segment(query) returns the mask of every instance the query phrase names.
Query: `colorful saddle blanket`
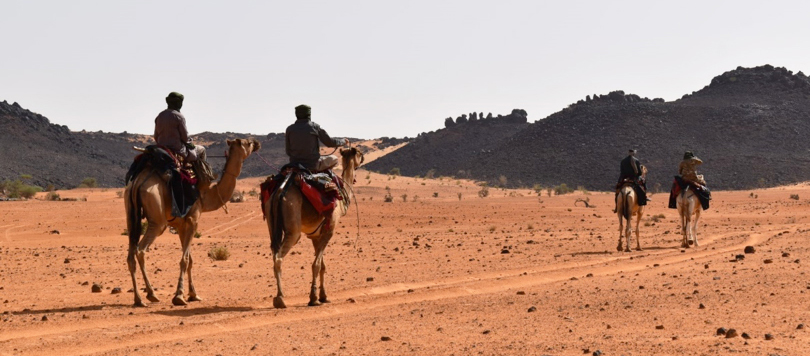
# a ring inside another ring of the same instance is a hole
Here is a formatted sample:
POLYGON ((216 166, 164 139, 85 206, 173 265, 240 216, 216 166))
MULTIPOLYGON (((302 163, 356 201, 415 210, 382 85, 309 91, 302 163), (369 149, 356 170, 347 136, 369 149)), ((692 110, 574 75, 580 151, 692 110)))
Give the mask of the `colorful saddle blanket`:
POLYGON ((261 206, 263 215, 265 215, 265 205, 285 179, 287 175, 294 174, 290 181, 300 188, 301 192, 318 212, 319 214, 324 215, 329 214, 336 206, 338 200, 343 200, 345 194, 341 194, 345 189, 343 180, 330 170, 324 172, 313 174, 306 170, 299 167, 289 167, 289 165, 282 168, 281 172, 276 175, 268 177, 260 186, 261 190, 261 206))
POLYGON ((684 180, 681 176, 675 176, 672 185, 668 207, 672 209, 677 209, 677 198, 681 191, 690 186, 696 194, 703 210, 707 210, 709 207, 709 202, 711 199, 711 192, 707 187, 696 182, 688 181, 684 180))

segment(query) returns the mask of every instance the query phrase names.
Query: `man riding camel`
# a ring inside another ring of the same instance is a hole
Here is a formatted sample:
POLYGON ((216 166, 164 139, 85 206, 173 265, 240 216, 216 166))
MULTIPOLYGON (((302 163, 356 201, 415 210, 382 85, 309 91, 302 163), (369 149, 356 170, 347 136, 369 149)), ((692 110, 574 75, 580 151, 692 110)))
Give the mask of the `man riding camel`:
POLYGON ((677 208, 676 199, 680 191, 689 185, 693 185, 696 193, 704 210, 708 209, 711 198, 711 193, 707 186, 703 175, 697 173, 697 167, 701 165, 703 161, 694 155, 693 151, 685 151, 683 159, 679 164, 678 170, 679 174, 673 183, 670 194, 670 199, 668 207, 673 209, 677 208))
POLYGON ((203 146, 193 144, 192 139, 188 137, 188 132, 185 118, 180 111, 182 107, 184 98, 182 94, 176 92, 172 92, 165 98, 168 108, 157 115, 155 122, 154 138, 156 143, 169 149, 174 153, 180 156, 187 162, 193 162, 204 156, 205 150, 203 146))
POLYGON ((286 129, 285 138, 285 146, 287 155, 290 157, 290 164, 300 164, 305 168, 312 172, 319 172, 328 170, 335 166, 339 163, 337 156, 333 155, 320 156, 319 143, 320 142, 329 147, 349 146, 349 139, 333 139, 316 123, 311 120, 311 108, 306 105, 300 105, 295 108, 296 121, 286 129))
MULTIPOLYGON (((617 196, 623 184, 628 180, 633 182, 636 187, 635 191, 638 196, 638 206, 645 206, 649 200, 646 195, 646 182, 642 176, 642 168, 639 160, 635 156, 638 150, 634 149, 630 149, 626 158, 621 161, 620 166, 620 176, 616 188, 616 194, 617 196)), ((614 207, 614 212, 617 210, 614 207)))

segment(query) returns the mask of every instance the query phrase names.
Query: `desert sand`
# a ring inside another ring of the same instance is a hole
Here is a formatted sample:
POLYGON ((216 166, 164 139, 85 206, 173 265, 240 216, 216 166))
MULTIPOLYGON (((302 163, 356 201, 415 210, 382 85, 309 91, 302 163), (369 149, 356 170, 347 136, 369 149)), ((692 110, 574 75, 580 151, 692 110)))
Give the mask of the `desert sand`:
MULTIPOLYGON (((552 197, 526 189, 510 190, 491 188, 488 197, 480 199, 475 182, 445 178, 426 179, 375 174, 360 170, 355 188, 357 203, 339 223, 338 232, 326 250, 326 286, 331 303, 307 308, 313 247, 305 238, 285 260, 284 276, 287 310, 271 307, 275 289, 268 232, 256 197, 248 194, 246 203, 230 203, 228 215, 222 210, 203 215, 193 247, 195 285, 203 300, 180 308, 170 305, 179 270, 180 249, 177 237, 166 232, 147 255, 147 269, 162 301, 135 309, 127 267, 124 205, 118 189, 79 189, 59 192, 62 197, 87 198, 83 201, 31 201, 0 202, 0 355, 462 355, 641 355, 803 355, 810 344, 810 283, 808 279, 810 188, 808 184, 751 191, 715 192, 712 208, 701 215, 698 247, 681 249, 678 212, 666 208, 667 194, 655 194, 640 226, 643 251, 617 252, 618 226, 610 192, 580 192, 552 197), (212 247, 228 247, 230 259, 218 262, 205 256, 212 247), (716 334, 719 328, 735 329, 739 336, 728 338, 716 334), (591 208, 575 203, 576 198, 589 198, 591 208), (388 186, 395 201, 382 201, 388 186), (102 285, 102 293, 91 293, 92 284, 102 285), (755 253, 743 254, 745 246, 755 246, 755 253)), ((238 189, 247 192, 258 188, 259 178, 240 179, 238 189)))

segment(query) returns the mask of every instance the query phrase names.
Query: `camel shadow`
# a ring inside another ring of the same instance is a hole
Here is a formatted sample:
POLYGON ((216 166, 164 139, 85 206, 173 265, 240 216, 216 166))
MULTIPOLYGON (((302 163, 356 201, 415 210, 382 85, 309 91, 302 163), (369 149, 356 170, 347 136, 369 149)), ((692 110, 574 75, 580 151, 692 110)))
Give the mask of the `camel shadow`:
POLYGON ((200 315, 237 312, 245 312, 263 310, 262 308, 244 307, 223 307, 213 306, 215 307, 191 308, 185 308, 169 310, 161 310, 152 312, 152 314, 158 314, 166 316, 185 317, 200 315))
POLYGON ((59 308, 43 309, 29 309, 27 308, 20 311, 11 312, 11 314, 16 315, 35 315, 42 314, 65 313, 69 313, 87 311, 96 311, 109 308, 127 308, 132 306, 128 304, 104 304, 102 305, 95 305, 72 307, 59 308))
POLYGON ((608 251, 585 251, 581 252, 576 252, 571 254, 572 257, 574 257, 582 255, 609 255, 613 253, 614 252, 608 251))

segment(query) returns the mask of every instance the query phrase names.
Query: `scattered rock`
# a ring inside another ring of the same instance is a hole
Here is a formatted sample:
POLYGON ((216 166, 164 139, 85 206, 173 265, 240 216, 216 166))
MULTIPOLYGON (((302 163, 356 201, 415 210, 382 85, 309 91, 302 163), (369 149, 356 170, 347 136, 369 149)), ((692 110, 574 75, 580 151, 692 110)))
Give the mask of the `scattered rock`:
POLYGON ((536 311, 536 307, 535 306, 531 306, 528 310, 529 313, 534 312, 536 311))
POLYGON ((655 328, 658 330, 662 330, 664 329, 664 325, 657 325, 655 328))
POLYGON ((739 335, 736 330, 732 328, 733 329, 729 329, 725 334, 726 339, 727 338, 731 338, 735 337, 739 335))
POLYGON ((254 344, 251 348, 250 350, 253 351, 257 349, 259 345, 258 344, 254 344))
POLYGON ((700 303, 698 308, 701 309, 705 309, 705 305, 701 303, 700 303))
POLYGON ((116 287, 111 290, 111 294, 118 294, 122 293, 122 289, 120 287, 116 287))
POLYGON ((756 251, 754 246, 746 246, 744 249, 744 253, 747 254, 752 254, 756 251))
POLYGON ((371 282, 374 281, 374 277, 367 277, 366 280, 367 282, 371 282))
POLYGON ((381 341, 391 341, 391 338, 387 336, 382 336, 381 339, 381 341))
POLYGON ((92 293, 100 293, 102 290, 102 286, 98 284, 94 283, 91 288, 92 293))
POLYGON ((593 352, 592 355, 593 356, 601 356, 602 354, 603 353, 599 350, 597 350, 593 352))
POLYGON ((60 231, 58 230, 53 230, 49 231, 50 234, 54 234, 59 235, 60 233, 60 231))
POLYGON ((747 340, 752 338, 751 337, 749 334, 748 334, 744 332, 741 335, 742 338, 747 340))
POLYGON ((47 315, 43 315, 41 319, 41 321, 49 321, 49 317, 47 315))
POLYGON ((797 330, 799 330, 806 328, 804 327, 806 326, 802 323, 800 323, 799 325, 798 323, 797 330))
POLYGON ((356 300, 354 298, 350 298, 346 300, 350 303, 356 303, 356 300))
POLYGON ((783 254, 782 252, 782 257, 790 257, 790 253, 786 252, 784 252, 783 254))
POLYGON ((515 294, 520 295, 524 295, 526 294, 525 291, 517 291, 517 293, 515 294))
POLYGON ((716 332, 716 335, 726 335, 728 331, 726 328, 720 327, 722 328, 718 328, 716 332))
POLYGON ((501 252, 501 254, 508 254, 511 252, 507 249, 502 249, 501 252))
POLYGON ((70 259, 69 258, 65 258, 64 261, 65 265, 66 264, 70 263, 70 259))
POLYGON ((491 331, 487 329, 488 330, 485 330, 481 333, 485 335, 492 333, 491 332, 491 331))
POLYGON ((773 260, 771 259, 766 259, 763 261, 766 265, 767 264, 773 263, 773 260))
POLYGON ((774 338, 774 336, 772 334, 768 333, 766 333, 764 337, 765 337, 765 340, 773 340, 774 338))
POLYGON ((745 255, 741 254, 739 254, 735 256, 735 259, 739 261, 745 259, 745 255))

